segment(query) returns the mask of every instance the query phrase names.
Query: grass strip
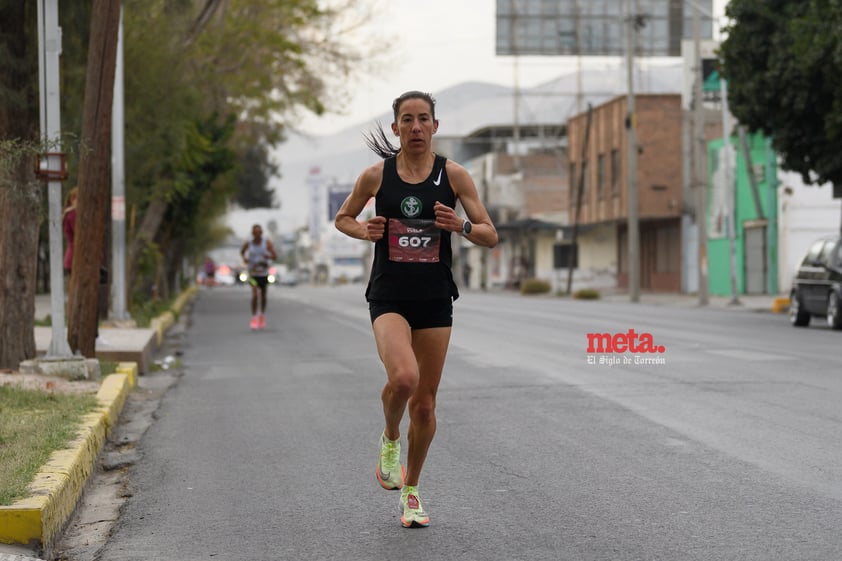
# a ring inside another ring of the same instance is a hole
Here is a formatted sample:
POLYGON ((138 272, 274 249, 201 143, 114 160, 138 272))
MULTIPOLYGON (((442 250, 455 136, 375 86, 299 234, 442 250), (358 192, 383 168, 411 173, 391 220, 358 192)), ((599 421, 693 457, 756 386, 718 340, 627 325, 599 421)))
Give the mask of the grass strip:
POLYGON ((0 389, 0 505, 9 505, 29 494, 28 487, 36 474, 54 451, 64 449, 71 440, 75 438, 83 417, 97 406, 96 396, 89 394, 65 394, 26 389, 11 385, 2 385, 0 389))

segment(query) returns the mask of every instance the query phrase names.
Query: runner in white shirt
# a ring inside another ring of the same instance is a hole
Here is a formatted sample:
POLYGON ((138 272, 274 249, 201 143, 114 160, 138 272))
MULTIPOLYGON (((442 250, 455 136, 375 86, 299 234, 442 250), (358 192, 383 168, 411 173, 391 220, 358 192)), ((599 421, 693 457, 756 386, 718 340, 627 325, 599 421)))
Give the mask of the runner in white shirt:
POLYGON ((250 329, 255 330, 265 328, 266 293, 268 283, 269 261, 277 258, 276 252, 270 239, 262 237, 262 228, 259 224, 255 224, 252 229, 252 238, 244 243, 241 249, 241 255, 248 268, 249 282, 252 287, 251 314, 250 329))

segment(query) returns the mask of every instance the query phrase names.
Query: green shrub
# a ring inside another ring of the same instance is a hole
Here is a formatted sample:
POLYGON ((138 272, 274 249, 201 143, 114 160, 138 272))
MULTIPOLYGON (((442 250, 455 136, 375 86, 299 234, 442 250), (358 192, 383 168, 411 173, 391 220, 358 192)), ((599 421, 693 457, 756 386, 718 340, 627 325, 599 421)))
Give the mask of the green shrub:
POLYGON ((174 299, 172 298, 168 300, 147 300, 140 303, 136 303, 130 307, 130 312, 138 327, 149 327, 151 320, 169 310, 174 299))
POLYGON ((590 300, 595 300, 600 298, 601 296, 599 291, 595 289, 581 289, 577 291, 573 295, 575 299, 590 300))
POLYGON ((524 279, 520 285, 520 293, 524 295, 549 293, 551 290, 551 286, 549 282, 541 279, 533 278, 529 279, 524 279))
POLYGON ((48 314, 42 319, 35 318, 34 325, 38 327, 52 327, 52 319, 51 314, 48 314))
POLYGON ((107 376, 116 372, 119 362, 115 361, 100 360, 100 376, 103 378, 107 376))

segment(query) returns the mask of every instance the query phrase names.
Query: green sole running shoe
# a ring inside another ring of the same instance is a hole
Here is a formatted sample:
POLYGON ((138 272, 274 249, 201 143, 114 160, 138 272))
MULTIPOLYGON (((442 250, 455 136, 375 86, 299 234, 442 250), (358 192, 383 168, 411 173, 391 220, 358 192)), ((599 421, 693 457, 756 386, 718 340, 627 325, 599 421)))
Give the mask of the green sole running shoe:
POLYGON ((384 433, 381 437, 380 455, 376 469, 376 476, 379 483, 384 489, 392 490, 402 489, 405 473, 405 468, 400 463, 400 440, 393 441, 386 438, 384 433))
POLYGON ((417 487, 406 485, 402 488, 400 506, 402 511, 401 522, 405 528, 420 527, 428 527, 430 522, 429 516, 424 510, 418 495, 417 487))

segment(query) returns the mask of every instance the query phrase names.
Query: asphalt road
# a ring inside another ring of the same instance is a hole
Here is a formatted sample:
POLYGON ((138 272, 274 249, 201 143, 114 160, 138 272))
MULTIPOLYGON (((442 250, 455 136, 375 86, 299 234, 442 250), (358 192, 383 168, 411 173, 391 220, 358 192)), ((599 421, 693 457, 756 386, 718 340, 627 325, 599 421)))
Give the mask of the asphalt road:
POLYGON ((784 316, 764 313, 467 293, 456 302, 454 332, 438 403, 438 432, 422 476, 421 493, 433 524, 426 530, 405 530, 398 521, 398 493, 381 490, 374 477, 378 438, 382 429, 379 394, 385 377, 375 351, 361 286, 271 288, 267 330, 248 331, 248 292, 240 287, 203 290, 196 301, 183 358, 185 373, 163 399, 157 419, 140 442, 142 460, 131 471, 132 494, 100 559, 127 560, 534 560, 842 560, 842 373, 838 365, 841 334, 822 327, 792 329, 784 316), (642 355, 656 364, 635 364, 635 353, 588 353, 588 334, 628 335, 630 330, 664 351, 642 355), (599 364, 599 358, 614 358, 619 364, 599 364))

